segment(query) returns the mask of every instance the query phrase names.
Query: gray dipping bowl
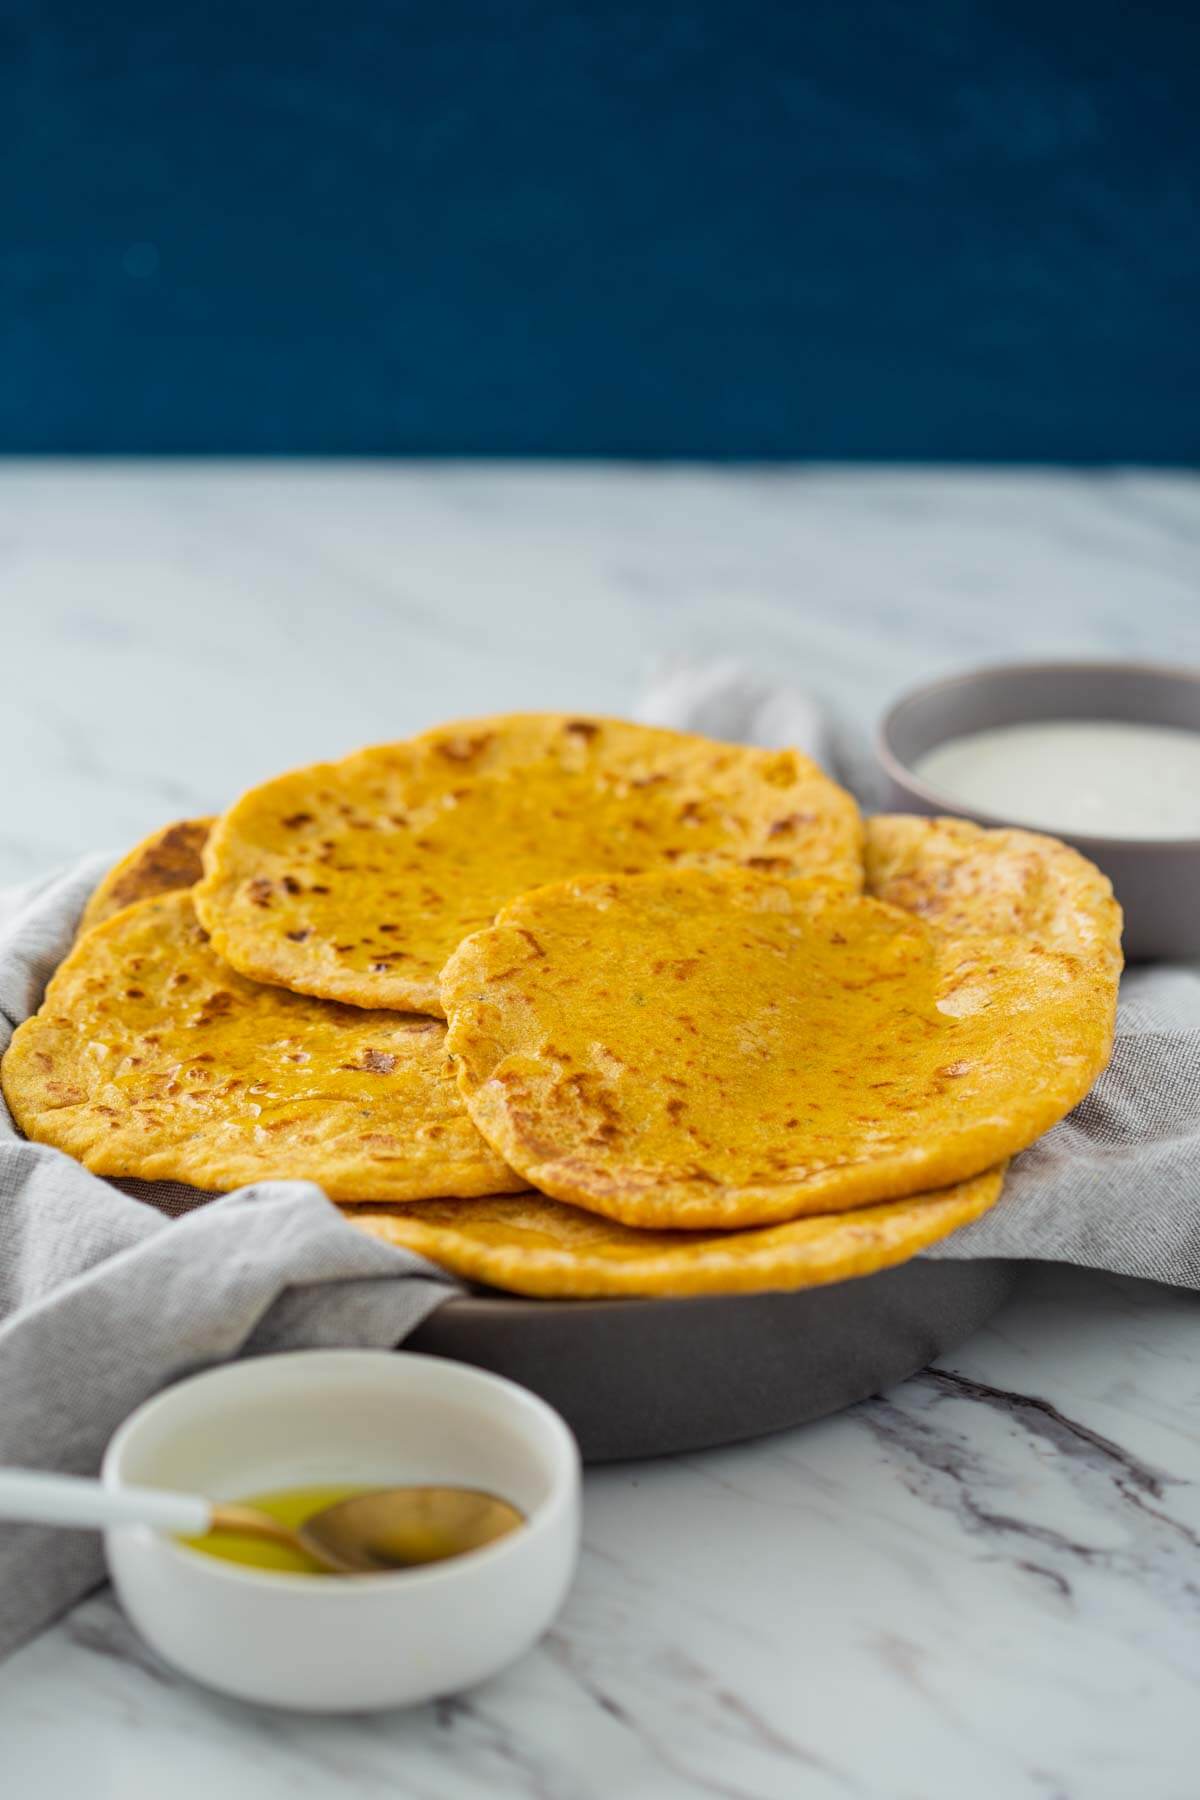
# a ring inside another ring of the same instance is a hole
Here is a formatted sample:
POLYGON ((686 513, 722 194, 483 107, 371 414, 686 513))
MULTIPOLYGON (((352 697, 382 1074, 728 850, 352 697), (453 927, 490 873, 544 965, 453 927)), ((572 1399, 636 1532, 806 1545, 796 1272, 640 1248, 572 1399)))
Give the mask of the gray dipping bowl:
MULTIPOLYGON (((893 810, 966 817, 986 826, 1014 826, 1051 831, 966 806, 961 799, 930 786, 912 772, 912 764, 932 748, 950 739, 1011 724, 1092 718, 1200 731, 1200 673, 1132 663, 1060 662, 985 667, 911 690, 890 709, 880 728, 875 749, 889 785, 889 801, 893 810)), ((1200 839, 1133 839, 1060 833, 1056 834, 1108 874, 1125 915, 1124 950, 1129 960, 1188 960, 1200 957, 1200 839)))

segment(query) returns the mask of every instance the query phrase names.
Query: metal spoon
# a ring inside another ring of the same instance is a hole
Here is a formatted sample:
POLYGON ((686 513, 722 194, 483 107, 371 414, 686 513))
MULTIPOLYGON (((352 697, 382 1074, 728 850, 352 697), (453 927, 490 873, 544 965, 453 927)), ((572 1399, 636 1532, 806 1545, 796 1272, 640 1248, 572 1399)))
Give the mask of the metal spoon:
POLYGON ((485 1491, 443 1486, 414 1486, 366 1492, 327 1507, 306 1520, 295 1534, 305 1551, 324 1566, 344 1573, 381 1571, 439 1561, 483 1547, 525 1523, 518 1508, 485 1491))
POLYGON ((94 1480, 21 1469, 0 1470, 0 1518, 95 1529, 113 1524, 140 1523, 180 1535, 230 1534, 263 1538, 305 1554, 328 1573, 342 1575, 382 1572, 444 1559, 484 1546, 524 1524, 523 1514, 507 1502, 480 1490, 442 1486, 412 1486, 373 1490, 324 1508, 293 1530, 257 1509, 164 1490, 132 1487, 111 1489, 94 1480))

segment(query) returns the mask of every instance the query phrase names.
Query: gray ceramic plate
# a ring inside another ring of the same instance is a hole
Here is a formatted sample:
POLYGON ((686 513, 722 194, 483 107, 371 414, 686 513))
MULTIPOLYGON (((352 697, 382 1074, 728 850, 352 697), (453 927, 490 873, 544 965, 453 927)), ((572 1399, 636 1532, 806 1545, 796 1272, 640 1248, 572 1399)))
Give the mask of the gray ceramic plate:
POLYGON ((406 1343, 413 1349, 463 1360, 512 1378, 547 1399, 571 1423, 587 1461, 637 1458, 708 1447, 761 1435, 820 1418, 895 1384, 962 1342, 986 1321, 1014 1289, 1017 1265, 998 1261, 916 1261, 878 1274, 796 1293, 654 1301, 534 1301, 483 1291, 444 1304, 406 1343))

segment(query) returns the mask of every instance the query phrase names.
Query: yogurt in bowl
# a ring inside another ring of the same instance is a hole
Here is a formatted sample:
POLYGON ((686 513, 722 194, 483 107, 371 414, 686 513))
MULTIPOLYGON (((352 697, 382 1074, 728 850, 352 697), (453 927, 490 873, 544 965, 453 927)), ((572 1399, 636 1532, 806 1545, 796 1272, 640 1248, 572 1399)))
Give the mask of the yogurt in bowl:
POLYGON ((947 740, 916 758, 912 772, 928 785, 958 798, 967 808, 1007 817, 1041 831, 1146 839, 1200 838, 1200 731, 1113 720, 1062 720, 1005 725, 947 740))

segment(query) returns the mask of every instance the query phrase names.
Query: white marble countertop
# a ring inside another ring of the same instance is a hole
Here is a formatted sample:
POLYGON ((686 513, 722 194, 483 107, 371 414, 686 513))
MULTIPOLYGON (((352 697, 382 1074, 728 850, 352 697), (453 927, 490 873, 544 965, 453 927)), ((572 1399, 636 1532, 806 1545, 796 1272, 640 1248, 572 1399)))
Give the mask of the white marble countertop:
MULTIPOLYGON (((1134 1282, 1041 1269, 991 1325, 937 1368, 838 1418, 746 1447, 589 1472, 582 1571, 557 1627, 535 1652, 484 1688, 417 1712, 329 1722, 249 1709, 199 1691, 152 1659, 101 1594, 0 1669, 0 1783, 6 1796, 86 1794, 90 1800, 463 1797, 943 1800, 1192 1800, 1200 1785, 1200 1299, 1134 1282)), ((31 874, 90 845, 122 846, 167 817, 217 808, 254 777, 448 716, 529 704, 626 712, 654 663, 670 655, 732 654, 803 681, 864 728, 898 687, 982 657, 1109 653, 1200 664, 1200 480, 1185 476, 506 468, 0 465, 0 614, 6 681, 0 720, 0 882, 31 874)))

